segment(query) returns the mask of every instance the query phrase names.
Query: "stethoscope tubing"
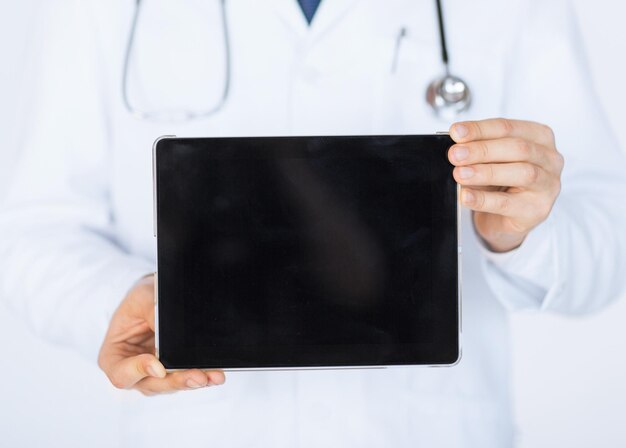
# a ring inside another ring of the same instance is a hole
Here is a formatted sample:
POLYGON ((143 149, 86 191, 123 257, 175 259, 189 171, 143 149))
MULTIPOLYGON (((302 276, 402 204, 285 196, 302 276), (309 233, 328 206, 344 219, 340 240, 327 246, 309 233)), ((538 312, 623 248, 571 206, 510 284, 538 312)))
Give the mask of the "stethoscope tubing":
POLYGON ((132 19, 131 26, 125 52, 123 64, 122 83, 121 87, 123 103, 126 109, 130 114, 139 119, 153 121, 187 121, 211 117, 220 111, 226 103, 230 93, 231 85, 231 74, 232 68, 231 47, 226 6, 226 0, 220 0, 220 6, 225 54, 225 77, 223 89, 220 98, 216 104, 208 110, 200 112, 195 112, 185 111, 174 113, 152 113, 141 110, 133 106, 130 100, 128 92, 128 81, 130 66, 130 62, 132 55, 141 8, 142 0, 136 0, 134 13, 132 19))
MULTIPOLYGON (((133 106, 128 91, 130 64, 133 51, 142 4, 142 0, 135 0, 135 8, 124 56, 121 86, 121 95, 124 108, 133 116, 141 120, 177 122, 208 118, 216 114, 223 109, 229 97, 231 88, 232 62, 231 46, 226 5, 226 0, 220 0, 221 17, 225 54, 225 78, 222 93, 217 103, 208 110, 200 112, 183 111, 158 113, 159 112, 147 112, 133 106)), ((430 83, 427 90, 426 100, 435 114, 440 117, 451 114, 459 114, 469 109, 471 102, 471 94, 466 82, 459 78, 450 74, 449 52, 446 39, 445 26, 441 0, 436 0, 437 19, 440 39, 441 58, 445 70, 444 75, 437 78, 430 83), (463 94, 444 90, 451 85, 463 94)), ((403 33, 407 32, 403 27, 403 33)))

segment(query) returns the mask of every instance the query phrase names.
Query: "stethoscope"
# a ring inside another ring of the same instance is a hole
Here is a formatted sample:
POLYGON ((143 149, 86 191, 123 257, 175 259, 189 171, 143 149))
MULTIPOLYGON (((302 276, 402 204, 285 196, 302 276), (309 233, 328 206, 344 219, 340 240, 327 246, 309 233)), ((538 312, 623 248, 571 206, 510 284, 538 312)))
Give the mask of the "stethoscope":
POLYGON ((436 0, 441 50, 441 58, 445 68, 445 74, 436 78, 428 85, 426 96, 426 100, 436 115, 441 118, 446 119, 452 119, 470 108, 472 99, 470 90, 466 82, 460 78, 451 74, 449 67, 449 57, 447 47, 441 0, 436 0))
MULTIPOLYGON (((211 107, 203 111, 176 110, 159 112, 150 112, 134 107, 128 95, 128 80, 130 61, 134 44, 139 16, 143 0, 135 0, 135 8, 125 52, 123 67, 121 91, 124 106, 129 113, 137 118, 152 121, 162 121, 175 122, 188 121, 210 117, 222 110, 228 99, 230 93, 231 75, 231 49, 225 0, 219 0, 225 52, 225 80, 221 95, 217 102, 211 107)), ((436 4, 441 51, 441 57, 445 70, 444 74, 434 79, 428 86, 426 94, 426 100, 437 117, 444 119, 451 119, 470 109, 472 98, 468 84, 460 78, 451 74, 449 68, 449 56, 447 46, 441 0, 436 0, 436 4)))
POLYGON ((231 47, 228 26, 227 13, 225 5, 226 0, 219 0, 225 52, 225 69, 224 84, 221 95, 216 103, 211 107, 203 111, 176 110, 156 112, 152 112, 144 111, 133 106, 129 98, 128 91, 128 78, 130 62, 135 39, 137 26, 141 8, 142 0, 136 0, 134 14, 133 16, 124 58, 121 90, 124 107, 133 116, 140 119, 159 122, 184 122, 211 117, 221 111, 226 103, 230 93, 231 73, 231 47))

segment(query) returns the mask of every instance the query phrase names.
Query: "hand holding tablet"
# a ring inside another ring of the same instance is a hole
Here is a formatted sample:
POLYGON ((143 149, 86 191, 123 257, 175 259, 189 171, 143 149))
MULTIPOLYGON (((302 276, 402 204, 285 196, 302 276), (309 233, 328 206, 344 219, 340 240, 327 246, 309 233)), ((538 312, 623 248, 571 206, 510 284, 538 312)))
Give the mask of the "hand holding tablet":
POLYGON ((127 295, 113 315, 98 358, 98 365, 106 374, 113 385, 122 389, 135 389, 146 395, 152 395, 223 384, 225 380, 224 373, 220 371, 203 371, 196 369, 167 373, 164 367, 154 355, 155 322, 154 317, 154 276, 147 276, 138 281, 127 295))
POLYGON ((159 359, 167 369, 206 368, 231 369, 377 367, 400 365, 452 365, 459 359, 459 288, 457 187, 446 154, 453 141, 447 136, 427 136, 159 139, 154 147, 158 270, 157 343, 159 359))

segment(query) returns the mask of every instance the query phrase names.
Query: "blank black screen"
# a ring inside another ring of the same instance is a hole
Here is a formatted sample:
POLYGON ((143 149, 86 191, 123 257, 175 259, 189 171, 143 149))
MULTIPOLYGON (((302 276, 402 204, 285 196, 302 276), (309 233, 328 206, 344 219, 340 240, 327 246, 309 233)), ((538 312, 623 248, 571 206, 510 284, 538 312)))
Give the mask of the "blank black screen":
POLYGON ((401 136, 160 139, 155 146, 157 225, 159 357, 167 368, 238 368, 452 364, 459 354, 457 189, 446 154, 452 142, 448 136, 435 136, 401 136))

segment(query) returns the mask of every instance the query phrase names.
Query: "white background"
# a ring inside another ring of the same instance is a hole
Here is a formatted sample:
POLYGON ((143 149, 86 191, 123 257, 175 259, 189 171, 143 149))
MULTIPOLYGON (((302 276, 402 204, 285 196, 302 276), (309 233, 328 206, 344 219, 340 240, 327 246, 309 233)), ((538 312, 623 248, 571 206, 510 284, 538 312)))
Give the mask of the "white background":
MULTIPOLYGON (((514 340, 514 385, 520 448, 566 447, 626 447, 626 300, 622 300, 597 315, 574 319, 543 315, 516 315, 512 317, 514 340)), ((32 336, 26 326, 0 306, 0 446, 116 447, 118 435, 117 429, 119 400, 124 392, 114 390, 95 366, 62 349, 48 345, 32 336)), ((595 84, 622 145, 626 149, 626 36, 622 21, 626 14, 626 3, 603 0, 588 2, 578 0, 577 4, 595 84)), ((28 96, 28 83, 23 80, 27 68, 22 56, 27 46, 30 20, 39 0, 0 0, 0 161, 0 196, 4 190, 19 143, 15 132, 16 112, 23 108, 28 96)))

